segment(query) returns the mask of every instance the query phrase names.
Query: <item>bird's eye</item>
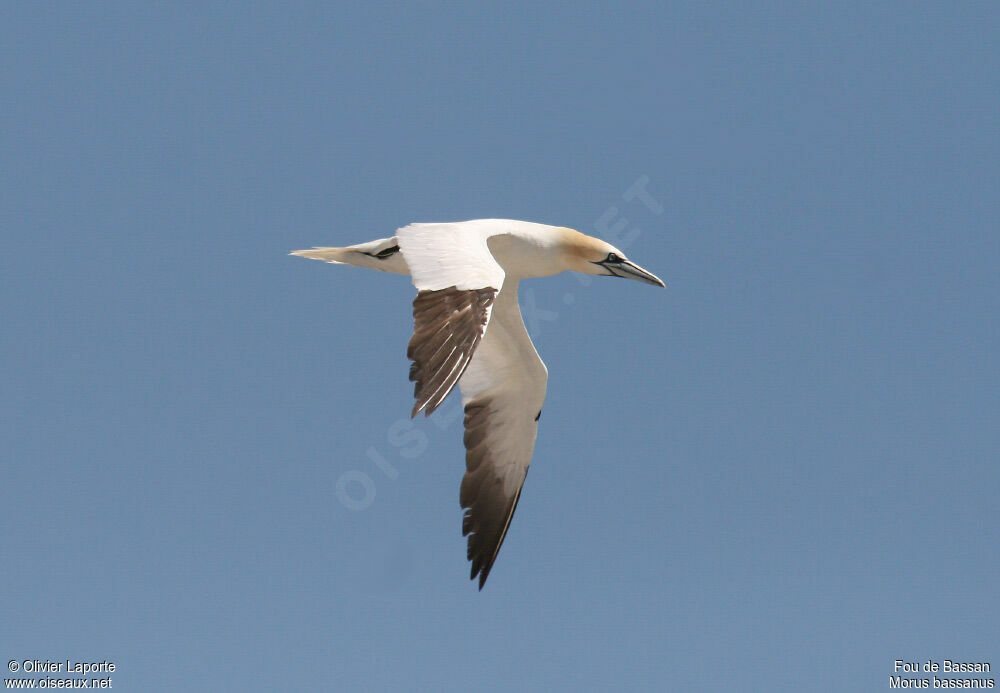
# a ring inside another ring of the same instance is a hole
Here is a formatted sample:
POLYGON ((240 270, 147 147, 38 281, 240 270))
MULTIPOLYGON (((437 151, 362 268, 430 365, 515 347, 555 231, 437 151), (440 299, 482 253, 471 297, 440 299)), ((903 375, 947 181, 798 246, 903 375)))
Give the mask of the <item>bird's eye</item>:
POLYGON ((615 253, 611 252, 613 253, 609 253, 605 261, 611 263, 617 263, 622 262, 623 259, 615 253))

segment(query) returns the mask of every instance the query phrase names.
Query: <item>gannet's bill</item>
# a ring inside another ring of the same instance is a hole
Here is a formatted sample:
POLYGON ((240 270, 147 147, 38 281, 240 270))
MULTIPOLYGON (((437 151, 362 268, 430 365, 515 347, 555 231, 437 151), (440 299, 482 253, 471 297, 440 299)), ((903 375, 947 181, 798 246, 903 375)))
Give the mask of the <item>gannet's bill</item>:
POLYGON ((465 415, 466 472, 460 488, 460 503, 464 510, 463 535, 468 536, 468 558, 471 562, 471 580, 478 575, 480 591, 484 585, 508 530, 531 459, 546 389, 547 370, 528 336, 517 304, 518 283, 522 278, 549 276, 569 270, 593 275, 624 277, 663 287, 662 280, 626 259, 623 253, 608 243, 567 228, 520 221, 488 219, 453 223, 412 224, 398 230, 394 237, 347 247, 324 247, 295 251, 291 255, 412 276, 418 294, 414 301, 414 331, 406 354, 412 361, 409 378, 415 382, 415 402, 411 417, 423 411, 427 417, 438 407, 456 384, 460 386, 465 415))

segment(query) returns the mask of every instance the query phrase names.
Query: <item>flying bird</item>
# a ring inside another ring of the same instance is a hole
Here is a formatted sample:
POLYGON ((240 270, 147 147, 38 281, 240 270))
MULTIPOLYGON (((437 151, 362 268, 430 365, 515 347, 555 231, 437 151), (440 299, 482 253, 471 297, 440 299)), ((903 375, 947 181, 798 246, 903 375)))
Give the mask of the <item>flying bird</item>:
POLYGON ((517 296, 519 280, 573 271, 591 275, 624 277, 664 288, 662 280, 628 260, 620 250, 601 240, 568 228, 511 220, 490 219, 450 223, 414 224, 398 229, 395 236, 346 247, 320 247, 295 251, 291 255, 411 276, 418 293, 413 303, 414 331, 406 353, 412 362, 408 378, 415 383, 415 402, 410 417, 422 412, 429 417, 458 383, 464 408, 466 471, 460 487, 460 502, 464 511, 462 532, 467 538, 472 580, 479 576, 479 590, 483 588, 509 528, 532 457, 547 381, 547 370, 530 339, 520 313, 517 296))

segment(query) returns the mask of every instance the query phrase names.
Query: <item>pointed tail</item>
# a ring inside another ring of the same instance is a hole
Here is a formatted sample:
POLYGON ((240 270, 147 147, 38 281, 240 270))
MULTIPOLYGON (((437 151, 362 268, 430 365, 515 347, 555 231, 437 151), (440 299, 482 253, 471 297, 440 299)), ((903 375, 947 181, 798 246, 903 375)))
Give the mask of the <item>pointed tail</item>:
POLYGON ((345 257, 349 250, 348 248, 334 247, 316 247, 309 249, 292 251, 289 255, 324 261, 333 264, 349 264, 345 257))
POLYGON ((333 264, 346 264, 399 274, 411 274, 399 248, 397 240, 393 237, 347 247, 315 247, 311 249, 297 250, 290 253, 290 255, 319 260, 333 264))

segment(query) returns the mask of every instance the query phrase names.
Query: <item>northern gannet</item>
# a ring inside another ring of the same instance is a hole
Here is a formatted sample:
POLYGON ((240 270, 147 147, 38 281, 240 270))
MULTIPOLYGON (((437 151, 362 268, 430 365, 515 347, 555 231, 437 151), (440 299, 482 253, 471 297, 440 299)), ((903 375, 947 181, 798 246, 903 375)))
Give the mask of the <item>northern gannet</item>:
POLYGON ((546 390, 547 371, 527 333, 518 305, 518 284, 521 279, 554 275, 569 270, 591 275, 624 277, 663 287, 661 279, 626 259, 625 255, 610 244, 568 228, 511 220, 488 219, 451 223, 412 224, 397 230, 396 236, 347 247, 319 247, 291 252, 295 256, 409 275, 418 291, 413 303, 414 331, 406 353, 412 361, 408 378, 415 383, 415 400, 411 418, 422 411, 429 417, 457 383, 461 389, 464 412, 466 471, 460 489, 464 536, 468 536, 468 560, 472 562, 470 580, 479 576, 479 590, 483 588, 509 527, 529 467, 546 390))

